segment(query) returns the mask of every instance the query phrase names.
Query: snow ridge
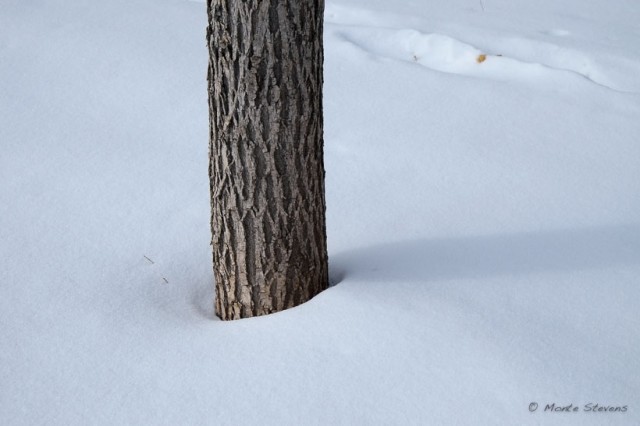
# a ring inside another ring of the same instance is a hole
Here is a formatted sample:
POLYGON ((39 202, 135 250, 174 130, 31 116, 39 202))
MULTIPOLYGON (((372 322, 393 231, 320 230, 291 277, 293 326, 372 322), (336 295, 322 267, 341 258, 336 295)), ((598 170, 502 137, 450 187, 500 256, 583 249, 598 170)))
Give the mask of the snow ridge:
MULTIPOLYGON (((361 50, 375 57, 403 61, 420 65, 430 70, 472 77, 508 81, 516 81, 540 84, 555 83, 563 85, 576 83, 576 79, 586 81, 598 86, 617 92, 635 94, 640 93, 640 88, 616 81, 608 75, 607 68, 599 64, 589 55, 578 50, 548 42, 518 37, 509 37, 495 38, 479 47, 448 35, 439 33, 427 33, 409 28, 397 28, 365 25, 355 23, 349 24, 347 19, 337 19, 335 10, 329 14, 328 24, 335 29, 335 35, 344 42, 352 44, 361 50)), ((549 30, 544 33, 561 38, 569 35, 567 30, 549 30)), ((627 64, 627 74, 640 72, 640 64, 627 64)), ((633 81, 632 75, 623 80, 633 81)))

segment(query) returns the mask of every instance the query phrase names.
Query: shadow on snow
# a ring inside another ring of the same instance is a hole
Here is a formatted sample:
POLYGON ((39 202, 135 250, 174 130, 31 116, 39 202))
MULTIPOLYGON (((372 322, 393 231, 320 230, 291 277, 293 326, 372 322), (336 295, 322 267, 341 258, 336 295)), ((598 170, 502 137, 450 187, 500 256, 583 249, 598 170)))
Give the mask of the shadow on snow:
POLYGON ((408 282, 492 277, 506 275, 520 275, 550 272, 568 272, 589 269, 600 269, 623 265, 640 264, 640 225, 627 225, 505 234, 444 239, 422 239, 389 243, 346 251, 330 257, 331 286, 347 278, 370 281, 402 280, 408 282))

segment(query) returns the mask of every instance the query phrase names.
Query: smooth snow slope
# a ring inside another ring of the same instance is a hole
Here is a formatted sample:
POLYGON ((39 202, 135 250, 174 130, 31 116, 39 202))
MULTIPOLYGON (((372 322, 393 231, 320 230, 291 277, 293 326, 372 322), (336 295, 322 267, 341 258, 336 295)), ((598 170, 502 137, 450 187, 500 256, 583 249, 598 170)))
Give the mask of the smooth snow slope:
POLYGON ((208 210, 205 4, 181 0, 39 1, 0 0, 0 425, 251 424, 360 424, 473 425, 519 424, 632 425, 640 423, 640 34, 640 8, 635 0, 605 2, 497 0, 413 1, 329 0, 325 16, 325 130, 329 245, 333 287, 303 306, 268 317, 224 323, 214 318, 208 210), (627 408, 626 412, 584 412, 585 404, 627 408), (545 404, 578 406, 579 412, 545 413, 545 404))

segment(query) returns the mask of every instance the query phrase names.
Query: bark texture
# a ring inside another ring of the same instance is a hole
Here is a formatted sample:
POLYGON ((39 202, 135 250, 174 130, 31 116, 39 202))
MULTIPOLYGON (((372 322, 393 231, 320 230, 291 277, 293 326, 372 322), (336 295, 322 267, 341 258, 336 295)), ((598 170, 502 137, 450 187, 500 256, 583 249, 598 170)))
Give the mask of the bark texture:
POLYGON ((207 37, 210 59, 208 76, 210 121, 210 159, 211 219, 214 273, 216 284, 216 314, 224 320, 243 318, 277 312, 305 302, 327 287, 328 277, 326 242, 323 152, 322 83, 323 50, 322 39, 324 0, 207 0, 209 23, 207 37))

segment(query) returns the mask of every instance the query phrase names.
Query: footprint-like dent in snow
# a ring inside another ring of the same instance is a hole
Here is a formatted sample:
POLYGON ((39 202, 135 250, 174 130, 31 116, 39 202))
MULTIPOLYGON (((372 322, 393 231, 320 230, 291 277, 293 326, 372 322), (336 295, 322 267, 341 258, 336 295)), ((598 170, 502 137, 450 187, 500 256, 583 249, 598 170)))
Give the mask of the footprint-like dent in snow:
MULTIPOLYGON (((474 46, 447 35, 434 33, 424 33, 411 29, 397 29, 367 26, 352 26, 343 24, 338 26, 337 36, 374 56, 412 62, 437 71, 461 75, 500 80, 523 81, 533 83, 552 83, 564 85, 575 83, 586 82, 615 91, 634 93, 636 88, 628 89, 612 82, 600 66, 588 56, 576 50, 537 40, 521 38, 510 38, 496 39, 482 47, 474 46)), ((553 30, 560 34, 564 34, 564 30, 553 30)))
POLYGON ((551 36, 560 37, 565 37, 570 35, 570 31, 562 29, 551 29, 549 30, 541 31, 542 34, 551 36))

